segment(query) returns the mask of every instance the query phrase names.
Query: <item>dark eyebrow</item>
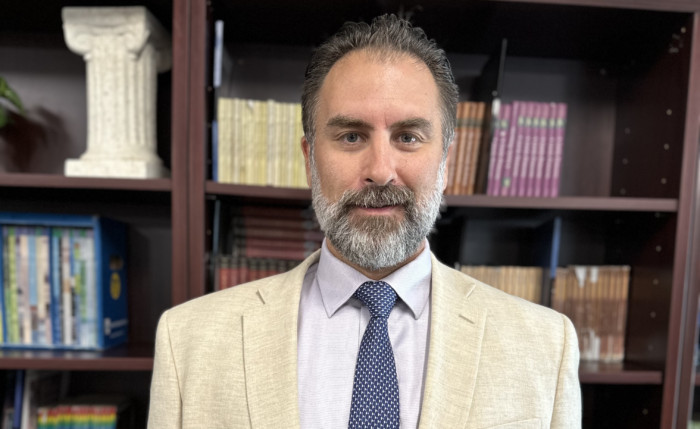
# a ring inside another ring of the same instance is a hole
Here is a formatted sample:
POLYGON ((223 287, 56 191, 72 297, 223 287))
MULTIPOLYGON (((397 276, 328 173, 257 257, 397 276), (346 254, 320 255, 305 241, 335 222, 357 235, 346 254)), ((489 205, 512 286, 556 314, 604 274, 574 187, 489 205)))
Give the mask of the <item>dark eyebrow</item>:
POLYGON ((414 118, 410 118, 398 121, 391 125, 391 129, 418 129, 423 131, 428 134, 432 134, 433 130, 433 127, 431 122, 423 118, 416 117, 414 118))
POLYGON ((375 128, 370 124, 362 120, 343 115, 336 115, 328 120, 326 126, 330 127, 345 128, 361 128, 371 130, 375 128))

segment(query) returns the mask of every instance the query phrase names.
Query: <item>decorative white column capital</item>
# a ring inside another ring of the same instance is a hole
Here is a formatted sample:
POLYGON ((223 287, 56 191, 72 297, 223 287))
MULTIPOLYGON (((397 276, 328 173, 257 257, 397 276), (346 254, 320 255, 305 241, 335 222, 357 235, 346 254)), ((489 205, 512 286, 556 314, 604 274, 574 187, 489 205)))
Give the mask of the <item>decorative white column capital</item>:
POLYGON ((65 174, 70 176, 145 178, 160 177, 168 175, 156 153, 156 109, 157 73, 167 71, 171 66, 172 60, 170 36, 145 7, 65 7, 62 11, 64 35, 67 46, 85 59, 87 68, 88 118, 88 149, 79 159, 66 161, 65 174))

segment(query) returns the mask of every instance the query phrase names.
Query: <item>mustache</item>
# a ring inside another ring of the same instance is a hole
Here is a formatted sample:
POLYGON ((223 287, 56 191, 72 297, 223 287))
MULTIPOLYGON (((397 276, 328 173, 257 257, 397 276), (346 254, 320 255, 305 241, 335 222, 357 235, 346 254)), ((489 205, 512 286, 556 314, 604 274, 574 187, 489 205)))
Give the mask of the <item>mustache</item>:
POLYGON ((401 206, 405 209, 412 207, 416 204, 416 199, 415 194, 409 187, 397 185, 389 184, 387 185, 368 185, 358 190, 346 190, 341 197, 337 204, 347 213, 352 207, 373 208, 379 208, 387 206, 401 206))

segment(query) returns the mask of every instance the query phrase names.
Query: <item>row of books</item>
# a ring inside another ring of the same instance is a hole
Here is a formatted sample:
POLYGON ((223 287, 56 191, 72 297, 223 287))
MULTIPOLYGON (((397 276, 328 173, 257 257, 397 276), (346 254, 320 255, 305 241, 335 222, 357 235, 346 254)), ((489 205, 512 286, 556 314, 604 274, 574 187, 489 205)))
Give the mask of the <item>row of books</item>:
POLYGON ((543 283, 543 269, 539 267, 528 267, 506 266, 493 267, 485 266, 461 266, 460 271, 477 280, 510 294, 534 303, 541 304, 541 294, 543 283))
POLYGON ((282 103, 271 100, 264 101, 245 99, 219 97, 217 104, 217 117, 212 145, 213 163, 213 180, 222 183, 227 183, 298 188, 307 188, 304 156, 301 149, 301 139, 303 135, 301 112, 301 103, 282 103))
POLYGON ((552 292, 552 308, 564 314, 572 320, 577 332, 582 360, 617 362, 624 360, 625 346, 625 332, 630 272, 630 266, 573 266, 557 269, 556 276, 552 292))
POLYGON ((237 207, 231 215, 226 237, 216 262, 216 270, 215 289, 223 289, 290 270, 315 251, 319 249, 324 238, 312 208, 287 208, 246 205, 237 207))
POLYGON ((2 310, 6 343, 15 344, 47 346, 54 345, 77 346, 88 348, 97 347, 97 334, 99 327, 97 311, 97 295, 93 230, 85 228, 60 228, 7 226, 2 226, 3 245, 2 249, 3 277, 2 310))
POLYGON ((561 166, 564 144, 567 105, 562 103, 541 103, 516 101, 511 104, 503 104, 493 122, 494 131, 491 143, 487 187, 487 194, 494 196, 529 197, 557 197, 559 193, 561 166))
POLYGON ((66 372, 50 371, 18 370, 8 372, 8 381, 3 408, 2 429, 112 429, 132 427, 134 423, 133 407, 129 398, 114 396, 97 396, 91 395, 72 398, 62 397, 62 393, 67 390, 70 374, 66 372))
POLYGON ((488 159, 484 154, 484 146, 483 141, 488 141, 488 136, 485 132, 486 106, 484 102, 462 102, 458 104, 456 128, 452 151, 448 167, 448 182, 444 194, 461 195, 474 195, 477 184, 477 170, 488 167, 482 159, 488 159))
POLYGON ((127 227, 123 223, 99 216, 66 215, 31 213, 0 212, 0 284, 2 288, 0 295, 0 347, 16 349, 102 350, 128 341, 127 274, 127 227))
POLYGON ((289 271, 298 265, 301 261, 278 259, 267 259, 249 258, 231 255, 220 255, 217 262, 216 270, 218 282, 216 280, 215 291, 221 290, 249 282, 289 271))

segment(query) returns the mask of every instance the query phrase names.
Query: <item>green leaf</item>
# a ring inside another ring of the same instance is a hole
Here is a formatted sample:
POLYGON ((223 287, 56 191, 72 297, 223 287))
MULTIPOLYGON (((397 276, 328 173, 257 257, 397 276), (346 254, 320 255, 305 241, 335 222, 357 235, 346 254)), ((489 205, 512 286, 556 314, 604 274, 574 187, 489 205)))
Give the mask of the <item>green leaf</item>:
POLYGON ((0 107, 0 129, 4 127, 7 123, 7 113, 5 109, 1 106, 0 107))
POLYGON ((0 76, 0 98, 4 98, 8 100, 12 104, 23 114, 24 110, 21 100, 14 90, 10 88, 6 81, 0 76))

